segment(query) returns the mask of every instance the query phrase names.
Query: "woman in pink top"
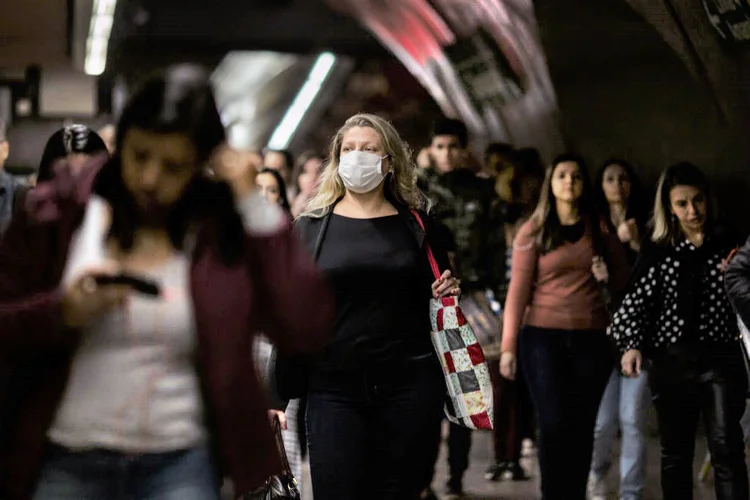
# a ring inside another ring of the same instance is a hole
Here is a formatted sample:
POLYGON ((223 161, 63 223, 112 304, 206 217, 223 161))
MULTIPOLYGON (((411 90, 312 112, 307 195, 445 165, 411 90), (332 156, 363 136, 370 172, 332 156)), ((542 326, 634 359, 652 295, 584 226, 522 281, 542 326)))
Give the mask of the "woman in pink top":
POLYGON ((618 289, 627 280, 627 265, 624 252, 616 237, 607 233, 598 221, 593 208, 591 185, 583 159, 572 155, 562 155, 547 170, 538 206, 529 221, 522 226, 515 240, 512 259, 511 278, 505 309, 500 370, 504 377, 513 379, 516 375, 516 350, 519 343, 526 379, 539 416, 540 436, 539 455, 542 494, 545 500, 584 500, 592 452, 594 427, 598 407, 612 367, 612 349, 605 332, 609 318, 602 288, 618 289))

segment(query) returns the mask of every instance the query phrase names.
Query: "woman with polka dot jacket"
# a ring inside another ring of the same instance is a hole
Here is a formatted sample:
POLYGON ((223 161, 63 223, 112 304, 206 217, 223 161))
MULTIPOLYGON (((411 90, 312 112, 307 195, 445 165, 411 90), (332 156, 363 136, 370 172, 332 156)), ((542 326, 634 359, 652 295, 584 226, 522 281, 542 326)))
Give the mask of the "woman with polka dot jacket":
POLYGON ((703 416, 715 474, 716 496, 718 500, 748 500, 748 478, 744 458, 744 442, 740 421, 744 411, 747 382, 735 314, 724 290, 724 272, 725 260, 738 241, 718 227, 706 177, 695 165, 682 163, 670 167, 662 174, 657 191, 650 245, 643 247, 626 295, 612 320, 611 333, 622 352, 621 365, 624 376, 637 376, 640 372, 644 353, 653 361, 649 380, 657 413, 662 449, 661 481, 664 500, 689 500, 693 498, 692 471, 695 438, 699 417, 703 416))

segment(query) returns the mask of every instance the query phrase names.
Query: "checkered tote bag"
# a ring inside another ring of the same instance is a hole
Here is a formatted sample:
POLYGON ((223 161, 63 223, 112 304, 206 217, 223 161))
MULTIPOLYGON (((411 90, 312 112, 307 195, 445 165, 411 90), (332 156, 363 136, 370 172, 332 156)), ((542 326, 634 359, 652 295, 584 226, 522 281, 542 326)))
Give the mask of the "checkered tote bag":
MULTIPOLYGON (((431 334, 432 342, 442 365, 447 389, 445 412, 449 421, 472 429, 493 429, 493 393, 488 366, 482 349, 473 330, 462 311, 457 297, 446 297, 441 299, 431 299, 430 304, 431 334)), ((426 244, 427 255, 431 268, 436 279, 440 279, 441 273, 431 248, 426 244)), ((424 224, 419 215, 415 212, 413 213, 424 231, 424 224)))

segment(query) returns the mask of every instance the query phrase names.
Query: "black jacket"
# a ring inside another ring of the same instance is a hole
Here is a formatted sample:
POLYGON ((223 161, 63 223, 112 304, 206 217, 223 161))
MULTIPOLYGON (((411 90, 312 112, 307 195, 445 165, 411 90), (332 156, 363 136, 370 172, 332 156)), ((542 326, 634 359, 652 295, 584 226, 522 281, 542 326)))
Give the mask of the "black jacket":
MULTIPOLYGON (((425 226, 424 232, 415 217, 407 207, 395 205, 404 223, 408 226, 418 245, 425 255, 425 267, 429 269, 425 244, 429 243, 441 272, 451 269, 446 247, 451 244, 446 239, 446 229, 426 213, 419 210, 419 214, 425 226)), ((307 216, 299 217, 295 223, 295 229, 313 257, 317 260, 319 251, 319 246, 322 242, 321 237, 326 237, 324 231, 333 212, 331 207, 318 217, 307 216)), ((430 282, 434 281, 433 277, 430 282)))
POLYGON ((725 285, 728 296, 733 305, 734 309, 746 325, 750 326, 750 238, 736 253, 728 265, 725 274, 725 285))
POLYGON ((506 272, 505 235, 503 208, 494 189, 494 181, 477 177, 474 173, 466 169, 460 168, 442 175, 433 169, 421 169, 419 173, 420 177, 420 187, 431 200, 434 206, 433 217, 449 231, 455 247, 446 249, 455 253, 455 267, 464 282, 465 291, 476 291, 490 288, 497 296, 502 298, 506 272))
MULTIPOLYGON (((309 357, 277 352, 271 363, 273 367, 269 376, 269 383, 272 394, 273 408, 284 409, 288 400, 303 397, 307 389, 307 375, 310 368, 309 357)), ((425 226, 423 231, 416 218, 408 208, 394 203, 403 221, 409 228, 424 255, 424 278, 425 294, 431 294, 430 286, 435 280, 429 265, 426 250, 426 242, 430 245, 441 273, 451 268, 443 237, 446 232, 425 212, 418 213, 425 226)), ((312 256, 317 260, 328 223, 333 212, 332 207, 330 207, 317 216, 304 216, 297 219, 295 229, 312 256)))

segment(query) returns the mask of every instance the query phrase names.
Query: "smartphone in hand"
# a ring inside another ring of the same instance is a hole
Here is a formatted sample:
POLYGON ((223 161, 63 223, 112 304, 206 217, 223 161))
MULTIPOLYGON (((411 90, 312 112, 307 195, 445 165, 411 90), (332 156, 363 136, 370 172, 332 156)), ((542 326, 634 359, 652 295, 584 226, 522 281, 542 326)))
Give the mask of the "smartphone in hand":
POLYGON ((116 275, 98 275, 93 278, 98 286, 119 285, 130 287, 136 292, 153 297, 159 297, 161 294, 161 288, 158 283, 148 279, 131 274, 125 273, 121 273, 116 275))

